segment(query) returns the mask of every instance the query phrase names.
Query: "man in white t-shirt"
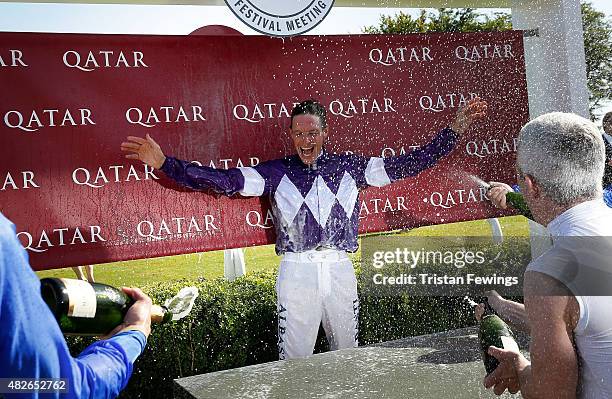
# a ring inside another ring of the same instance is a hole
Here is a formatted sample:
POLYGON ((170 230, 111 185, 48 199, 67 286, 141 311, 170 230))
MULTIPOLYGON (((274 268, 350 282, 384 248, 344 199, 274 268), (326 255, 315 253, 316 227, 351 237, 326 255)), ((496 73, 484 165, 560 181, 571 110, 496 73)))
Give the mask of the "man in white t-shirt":
POLYGON ((517 162, 518 183, 535 220, 546 227, 554 239, 552 248, 530 263, 525 274, 524 285, 524 309, 516 309, 517 319, 521 319, 531 334, 530 362, 517 351, 491 347, 488 352, 501 362, 496 370, 485 378, 484 383, 487 388, 493 387, 496 394, 520 389, 523 398, 612 398, 612 210, 601 200, 605 155, 604 143, 597 128, 592 122, 573 114, 551 113, 535 119, 521 130, 518 141, 517 162))

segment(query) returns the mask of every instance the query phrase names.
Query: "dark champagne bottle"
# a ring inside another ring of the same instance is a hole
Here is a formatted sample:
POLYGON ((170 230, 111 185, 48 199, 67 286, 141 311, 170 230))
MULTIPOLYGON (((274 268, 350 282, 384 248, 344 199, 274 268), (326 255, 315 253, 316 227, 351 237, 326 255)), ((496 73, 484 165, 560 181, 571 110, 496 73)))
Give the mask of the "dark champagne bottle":
POLYGON ((507 192, 506 195, 506 202, 521 213, 524 216, 534 221, 531 211, 527 205, 523 195, 519 193, 513 192, 507 192))
MULTIPOLYGON (((532 220, 534 220, 532 213, 527 205, 523 195, 519 193, 512 191, 506 192, 506 203, 514 208, 520 212, 520 214, 532 220)), ((477 182, 479 186, 487 190, 487 192, 492 188, 490 184, 477 177, 472 175, 472 179, 477 182)))
MULTIPOLYGON (((495 312, 485 298, 485 309, 479 324, 479 339, 482 357, 487 374, 489 374, 495 370, 499 363, 496 358, 488 354, 488 350, 490 346, 495 346, 499 348, 510 349, 514 349, 518 351, 518 347, 513 334, 509 327, 495 312)), ((467 297, 465 298, 474 309, 478 304, 467 297)))
MULTIPOLYGON (((43 299, 47 304, 56 318, 62 332, 69 335, 81 335, 98 336, 106 334, 122 323, 125 315, 134 301, 120 289, 102 283, 91 283, 81 280, 58 278, 42 278, 41 283, 41 294, 43 299)), ((172 320, 173 315, 165 306, 152 305, 151 321, 155 323, 164 323, 172 320)))

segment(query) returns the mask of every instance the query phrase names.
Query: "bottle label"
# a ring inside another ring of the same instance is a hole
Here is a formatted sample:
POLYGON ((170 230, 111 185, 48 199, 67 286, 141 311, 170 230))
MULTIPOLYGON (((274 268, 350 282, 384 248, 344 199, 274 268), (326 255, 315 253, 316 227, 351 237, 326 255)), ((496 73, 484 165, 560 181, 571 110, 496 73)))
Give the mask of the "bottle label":
POLYGON ((95 291, 91 284, 83 280, 65 279, 61 279, 67 289, 69 301, 68 314, 69 317, 73 317, 94 318, 96 313, 97 303, 95 291))
POLYGON ((502 346, 503 344, 503 349, 504 349, 513 351, 521 353, 520 352, 518 345, 515 340, 511 337, 507 336, 501 336, 502 346))

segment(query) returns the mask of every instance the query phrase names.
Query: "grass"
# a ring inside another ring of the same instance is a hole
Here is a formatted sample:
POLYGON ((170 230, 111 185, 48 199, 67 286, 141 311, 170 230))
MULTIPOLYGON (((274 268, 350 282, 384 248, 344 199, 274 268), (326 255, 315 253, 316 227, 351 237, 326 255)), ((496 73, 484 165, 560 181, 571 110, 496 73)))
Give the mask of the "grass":
MULTIPOLYGON (((154 281, 168 281, 184 279, 196 279, 201 278, 212 279, 223 276, 224 271, 223 260, 223 251, 212 251, 212 252, 188 254, 174 256, 118 262, 96 265, 94 274, 96 281, 116 286, 142 286, 154 281)), ((404 236, 490 236, 491 232, 488 222, 484 220, 472 221, 424 227, 397 233, 404 236)), ((275 255, 273 245, 244 248, 247 272, 271 270, 277 269, 281 258, 275 255)), ((528 226, 525 218, 521 216, 499 218, 504 236, 528 236, 528 226)), ((76 276, 70 268, 64 268, 37 272, 39 277, 64 277, 72 278, 76 276)))

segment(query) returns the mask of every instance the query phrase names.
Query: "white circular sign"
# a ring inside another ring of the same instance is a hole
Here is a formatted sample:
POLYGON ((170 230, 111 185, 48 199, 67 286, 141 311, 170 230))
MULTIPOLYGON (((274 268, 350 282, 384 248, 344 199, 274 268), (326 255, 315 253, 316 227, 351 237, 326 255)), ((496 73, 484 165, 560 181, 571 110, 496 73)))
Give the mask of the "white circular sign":
POLYGON ((290 1, 268 0, 225 0, 226 4, 241 21, 253 29, 261 33, 272 36, 293 36, 301 34, 312 29, 316 26, 327 16, 333 5, 334 0, 296 0, 290 1))

